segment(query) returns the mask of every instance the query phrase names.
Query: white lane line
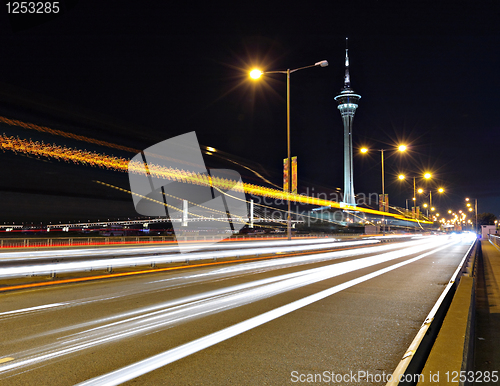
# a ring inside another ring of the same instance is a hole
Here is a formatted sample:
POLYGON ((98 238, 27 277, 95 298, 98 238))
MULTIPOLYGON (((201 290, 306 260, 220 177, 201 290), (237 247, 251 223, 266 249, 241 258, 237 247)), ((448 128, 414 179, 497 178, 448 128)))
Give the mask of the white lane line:
POLYGON ((69 304, 67 303, 52 303, 54 304, 41 305, 17 310, 2 312, 0 313, 0 317, 4 316, 8 316, 21 313, 36 311, 45 309, 63 306, 69 304))
POLYGON ((224 341, 273 320, 311 304, 346 289, 378 276, 419 260, 448 247, 457 242, 453 242, 413 258, 338 285, 280 307, 242 322, 162 353, 98 377, 80 383, 75 386, 110 386, 117 385, 138 377, 152 371, 190 355, 224 341))

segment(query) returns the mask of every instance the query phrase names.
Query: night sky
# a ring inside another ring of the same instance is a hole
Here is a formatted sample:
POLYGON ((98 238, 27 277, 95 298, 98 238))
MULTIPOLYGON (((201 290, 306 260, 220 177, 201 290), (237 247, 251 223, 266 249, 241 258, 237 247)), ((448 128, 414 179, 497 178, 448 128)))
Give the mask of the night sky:
MULTIPOLYGON (((201 144, 226 152, 227 157, 254 168, 275 184, 281 184, 281 164, 286 155, 286 80, 284 74, 268 75, 258 83, 248 79, 248 71, 256 65, 264 70, 286 70, 329 60, 329 67, 305 69, 291 75, 291 123, 292 155, 298 156, 299 191, 332 191, 343 187, 343 126, 334 98, 343 86, 345 37, 349 37, 351 87, 362 96, 354 121, 354 193, 381 192, 380 152, 359 155, 358 148, 386 149, 386 188, 391 204, 403 207, 413 194, 410 182, 400 183, 396 175, 420 176, 425 170, 434 174, 432 183, 418 185, 434 191, 443 186, 447 192, 441 197, 432 195, 439 211, 463 209, 465 197, 477 198, 480 211, 500 215, 500 109, 497 104, 500 87, 500 6, 497 1, 311 2, 296 6, 291 3, 187 2, 183 6, 172 2, 84 1, 61 1, 62 13, 53 18, 28 19, 20 15, 9 18, 5 7, 0 14, 0 116, 140 149, 183 133, 195 131, 201 144), (400 155, 392 151, 400 142, 408 145, 408 154, 400 155)), ((92 220, 136 216, 130 196, 92 182, 98 180, 129 189, 126 174, 4 152, 0 174, 0 222, 92 220)), ((1 124, 0 133, 127 157, 135 154, 1 124)), ((241 169, 245 181, 262 184, 253 174, 241 169)), ((220 166, 217 160, 206 159, 208 165, 220 166)))

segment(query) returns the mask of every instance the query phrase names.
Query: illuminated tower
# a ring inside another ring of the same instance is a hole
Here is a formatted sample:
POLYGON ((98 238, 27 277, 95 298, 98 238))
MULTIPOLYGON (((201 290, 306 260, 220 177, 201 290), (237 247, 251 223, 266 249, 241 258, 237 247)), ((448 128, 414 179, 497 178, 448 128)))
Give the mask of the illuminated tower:
POLYGON ((338 108, 340 111, 342 117, 344 128, 344 195, 343 202, 348 205, 356 206, 353 183, 353 158, 352 135, 352 126, 353 120, 358 104, 357 104, 361 96, 355 93, 350 86, 349 61, 347 43, 347 37, 346 40, 345 72, 344 81, 344 86, 340 94, 334 98, 339 103, 338 108))

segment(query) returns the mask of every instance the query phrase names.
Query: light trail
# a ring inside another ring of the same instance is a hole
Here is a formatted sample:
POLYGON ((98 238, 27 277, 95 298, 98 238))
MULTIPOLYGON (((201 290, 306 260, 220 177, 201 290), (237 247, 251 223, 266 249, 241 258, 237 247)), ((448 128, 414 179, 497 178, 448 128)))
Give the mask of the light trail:
MULTIPOLYGON (((226 191, 232 189, 239 190, 240 186, 244 193, 259 196, 268 197, 273 199, 320 206, 344 209, 372 214, 390 216, 404 221, 430 223, 430 222, 416 220, 397 214, 388 213, 361 207, 353 207, 334 201, 285 192, 280 189, 269 188, 247 183, 240 184, 235 181, 219 177, 211 177, 206 175, 153 164, 148 164, 149 173, 152 177, 162 179, 216 188, 226 191)), ((38 157, 54 158, 60 161, 101 168, 115 171, 139 174, 145 174, 143 164, 126 158, 106 155, 100 153, 60 146, 36 141, 26 140, 2 134, 0 138, 0 150, 28 154, 38 157)))
MULTIPOLYGON (((99 256, 114 255, 130 255, 160 253, 175 253, 192 250, 192 246, 185 246, 181 245, 177 246, 172 245, 168 246, 122 247, 112 247, 104 249, 86 248, 58 250, 33 251, 19 252, 4 252, 0 253, 0 261, 13 261, 27 259, 78 257, 90 256, 98 254, 99 256)), ((282 240, 252 240, 244 242, 238 241, 229 241, 229 243, 219 243, 215 244, 200 242, 196 246, 202 250, 206 248, 219 250, 230 249, 238 249, 268 247, 275 247, 295 245, 304 245, 321 244, 337 242, 341 242, 341 239, 329 238, 321 238, 319 239, 304 239, 282 240)))
MULTIPOLYGON (((17 359, 0 367, 0 373, 17 370, 71 353, 106 343, 164 328, 176 324, 233 308, 340 275, 414 254, 437 247, 439 248, 419 256, 421 258, 458 242, 456 239, 449 243, 449 239, 437 238, 431 241, 425 240, 411 242, 409 246, 403 250, 384 252, 387 247, 395 247, 390 245, 385 245, 378 248, 370 247, 384 253, 354 260, 306 270, 255 281, 239 285, 208 292, 169 302, 120 315, 125 319, 103 325, 60 338, 58 342, 10 355, 17 359)), ((329 258, 337 252, 324 253, 324 258, 329 258)), ((255 262, 252 269, 264 267, 257 267, 255 262)), ((359 255, 365 251, 356 250, 359 255)), ((235 270, 239 267, 230 267, 235 270)))
POLYGON ((164 366, 236 336, 268 322, 290 313, 346 289, 378 276, 419 260, 443 249, 454 243, 453 242, 426 253, 405 261, 360 277, 330 288, 267 312, 196 340, 133 364, 104 375, 80 383, 75 386, 109 386, 118 385, 127 381, 133 379, 164 366))
MULTIPOLYGON (((91 270, 106 269, 109 267, 118 268, 155 264, 187 262, 188 261, 213 260, 238 256, 250 256, 260 254, 272 254, 277 252, 276 247, 263 247, 261 248, 248 248, 244 250, 236 250, 194 252, 187 254, 159 254, 152 256, 147 255, 130 257, 98 259, 69 262, 64 262, 8 267, 3 267, 0 271, 0 277, 9 278, 37 275, 49 274, 53 272, 62 273, 87 271, 91 270)), ((379 240, 365 240, 361 241, 324 243, 308 245, 294 245, 286 247, 280 247, 278 252, 297 252, 358 245, 363 245, 379 243, 379 240)))

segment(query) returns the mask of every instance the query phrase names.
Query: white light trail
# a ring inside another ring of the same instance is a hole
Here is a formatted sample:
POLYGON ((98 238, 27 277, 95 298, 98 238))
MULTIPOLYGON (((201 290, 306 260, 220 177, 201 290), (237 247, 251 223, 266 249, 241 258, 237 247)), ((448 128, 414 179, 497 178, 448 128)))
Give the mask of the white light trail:
POLYGON ((185 254, 160 254, 152 256, 140 256, 106 259, 98 259, 68 262, 49 263, 45 264, 5 267, 0 270, 0 277, 12 278, 25 276, 49 274, 53 272, 74 272, 103 269, 110 267, 116 268, 155 264, 204 260, 213 260, 217 258, 237 257, 250 256, 260 254, 272 254, 278 252, 296 252, 312 250, 318 250, 333 247, 333 248, 360 245, 358 246, 378 243, 381 241, 375 240, 364 240, 362 241, 323 243, 308 245, 294 245, 286 247, 271 247, 249 248, 237 250, 232 249, 223 251, 218 251, 200 252, 185 254))
MULTIPOLYGON (((442 244, 448 240, 436 239, 431 242, 427 241, 411 242, 408 248, 403 249, 343 262, 326 266, 269 278, 204 293, 142 309, 142 316, 133 311, 124 315, 125 319, 87 330, 58 339, 57 343, 46 345, 42 347, 10 355, 18 359, 0 367, 0 373, 15 370, 98 345, 164 328, 168 326, 237 307, 300 287, 368 267, 424 251, 442 244)), ((452 244, 446 245, 418 257, 422 258, 452 244)), ((385 245, 378 248, 397 247, 393 245, 385 245)))
POLYGON ((330 288, 267 312, 206 336, 149 358, 101 376, 80 383, 75 386, 112 386, 117 385, 138 377, 197 352, 231 338, 249 330, 323 299, 336 293, 393 270, 421 259, 448 247, 456 242, 452 242, 431 251, 410 259, 330 288))
MULTIPOLYGON (((85 248, 56 250, 32 251, 0 252, 0 261, 16 261, 29 258, 31 259, 52 258, 81 257, 89 256, 130 255, 160 253, 176 253, 192 249, 192 245, 184 247, 182 243, 179 246, 175 245, 159 246, 151 245, 135 247, 125 247, 85 248)), ((245 242, 220 242, 215 244, 211 243, 196 242, 196 244, 202 251, 204 248, 221 250, 226 249, 238 249, 262 247, 267 247, 288 245, 308 245, 337 242, 342 240, 331 238, 322 238, 320 239, 297 239, 289 241, 287 240, 252 240, 245 242)))

